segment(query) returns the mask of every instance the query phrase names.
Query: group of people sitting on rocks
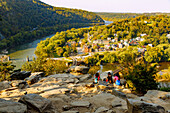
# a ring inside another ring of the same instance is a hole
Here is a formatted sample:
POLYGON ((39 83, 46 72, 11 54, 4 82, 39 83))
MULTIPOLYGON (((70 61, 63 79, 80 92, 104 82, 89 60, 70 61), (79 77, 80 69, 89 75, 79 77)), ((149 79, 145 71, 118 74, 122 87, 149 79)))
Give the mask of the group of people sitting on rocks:
POLYGON ((114 74, 114 77, 111 76, 113 75, 109 72, 108 71, 108 76, 102 80, 100 78, 100 74, 98 71, 94 76, 94 84, 99 84, 99 83, 101 80, 103 84, 114 84, 118 86, 121 86, 120 77, 119 73, 114 74))

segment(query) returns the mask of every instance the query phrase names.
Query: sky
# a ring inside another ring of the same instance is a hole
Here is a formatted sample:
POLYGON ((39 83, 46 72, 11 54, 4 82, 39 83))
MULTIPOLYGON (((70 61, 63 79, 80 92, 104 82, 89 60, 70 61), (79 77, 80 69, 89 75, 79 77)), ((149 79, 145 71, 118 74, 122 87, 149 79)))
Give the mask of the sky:
POLYGON ((94 12, 125 12, 138 13, 142 13, 149 12, 147 13, 156 12, 166 12, 170 13, 170 0, 41 0, 41 1, 53 6, 60 7, 72 8, 81 9, 94 12))

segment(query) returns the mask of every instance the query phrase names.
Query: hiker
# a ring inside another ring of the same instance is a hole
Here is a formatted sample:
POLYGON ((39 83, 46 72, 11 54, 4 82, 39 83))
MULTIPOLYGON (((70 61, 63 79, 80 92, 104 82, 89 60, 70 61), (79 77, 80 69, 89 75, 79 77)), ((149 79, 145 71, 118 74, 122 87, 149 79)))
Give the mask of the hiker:
POLYGON ((100 79, 100 75, 99 72, 97 72, 94 77, 94 83, 97 84, 98 83, 100 79))
POLYGON ((119 73, 116 73, 114 77, 114 83, 119 86, 121 85, 120 81, 120 77, 119 73))
POLYGON ((109 84, 113 84, 113 80, 112 76, 110 72, 108 72, 108 77, 106 78, 106 82, 111 83, 109 84))

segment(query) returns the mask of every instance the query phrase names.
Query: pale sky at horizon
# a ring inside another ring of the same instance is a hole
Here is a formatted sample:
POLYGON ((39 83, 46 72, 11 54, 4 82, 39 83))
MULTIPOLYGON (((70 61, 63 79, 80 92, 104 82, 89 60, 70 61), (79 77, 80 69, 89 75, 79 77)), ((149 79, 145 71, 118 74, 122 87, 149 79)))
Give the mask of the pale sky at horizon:
POLYGON ((140 13, 149 12, 147 13, 154 12, 166 12, 170 13, 170 0, 41 0, 41 1, 53 6, 60 7, 72 8, 81 9, 94 12, 125 12, 140 13))

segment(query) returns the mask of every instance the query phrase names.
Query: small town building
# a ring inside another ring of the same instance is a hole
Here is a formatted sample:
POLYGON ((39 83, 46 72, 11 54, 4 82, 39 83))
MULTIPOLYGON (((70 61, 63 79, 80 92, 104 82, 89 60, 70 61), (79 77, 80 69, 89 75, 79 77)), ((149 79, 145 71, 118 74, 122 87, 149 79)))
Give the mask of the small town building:
POLYGON ((106 45, 108 45, 110 41, 108 40, 103 40, 103 44, 106 45))
POLYGON ((141 37, 148 35, 145 33, 140 35, 142 36, 141 37))
POLYGON ((152 44, 148 44, 148 46, 153 47, 153 45, 152 44))

